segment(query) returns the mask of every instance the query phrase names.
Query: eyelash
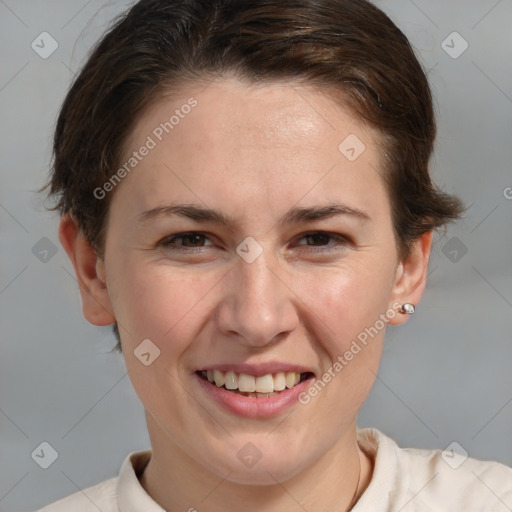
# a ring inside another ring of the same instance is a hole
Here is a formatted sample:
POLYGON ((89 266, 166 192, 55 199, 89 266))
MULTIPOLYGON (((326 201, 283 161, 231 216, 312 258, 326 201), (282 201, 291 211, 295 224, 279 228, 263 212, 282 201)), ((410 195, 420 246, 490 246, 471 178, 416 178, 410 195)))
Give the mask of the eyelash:
MULTIPOLYGON (((203 237, 207 239, 209 238, 205 233, 192 231, 174 234, 161 241, 159 244, 165 248, 171 250, 186 252, 200 252, 208 246, 190 247, 181 246, 179 247, 172 247, 172 244, 177 240, 193 236, 203 237)), ((344 247, 350 244, 350 241, 344 236, 332 233, 321 231, 313 231, 311 232, 307 232, 301 235, 301 239, 303 238, 321 235, 322 236, 326 236, 336 241, 337 248, 332 249, 324 249, 320 246, 301 244, 311 248, 315 252, 331 252, 338 249, 340 246, 344 247)))

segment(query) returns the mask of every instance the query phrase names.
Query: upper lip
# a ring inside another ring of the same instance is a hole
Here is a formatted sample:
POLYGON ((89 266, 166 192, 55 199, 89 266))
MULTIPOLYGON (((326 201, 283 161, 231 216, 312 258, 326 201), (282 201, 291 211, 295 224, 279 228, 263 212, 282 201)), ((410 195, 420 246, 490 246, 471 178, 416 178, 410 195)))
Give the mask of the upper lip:
POLYGON ((252 375, 257 377, 269 374, 273 374, 281 372, 314 373, 311 369, 302 365, 273 361, 258 364, 242 363, 228 363, 205 365, 200 367, 195 371, 217 370, 223 372, 232 371, 235 373, 252 375))

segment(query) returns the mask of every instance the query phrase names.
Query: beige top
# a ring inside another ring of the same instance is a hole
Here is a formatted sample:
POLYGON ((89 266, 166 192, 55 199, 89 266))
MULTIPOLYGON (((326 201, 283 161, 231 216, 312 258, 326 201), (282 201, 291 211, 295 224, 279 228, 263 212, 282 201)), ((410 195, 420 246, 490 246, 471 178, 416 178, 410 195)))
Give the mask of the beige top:
MULTIPOLYGON (((477 511, 512 512, 512 468, 496 462, 487 462, 464 457, 452 451, 412 449, 403 449, 377 429, 359 429, 358 434, 359 446, 375 460, 373 476, 369 486, 353 508, 353 512, 470 512, 477 511)), ((133 512, 166 512, 145 491, 140 484, 137 476, 145 467, 151 456, 151 450, 129 454, 123 463, 118 476, 71 495, 43 508, 39 512, 133 512)))

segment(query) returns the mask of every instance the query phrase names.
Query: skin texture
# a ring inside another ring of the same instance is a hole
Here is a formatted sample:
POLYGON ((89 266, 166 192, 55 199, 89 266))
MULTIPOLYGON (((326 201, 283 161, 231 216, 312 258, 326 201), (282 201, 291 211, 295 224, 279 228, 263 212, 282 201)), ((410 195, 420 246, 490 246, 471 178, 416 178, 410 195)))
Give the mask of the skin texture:
MULTIPOLYGON (((62 216, 59 237, 73 264, 80 284, 84 316, 95 325, 108 325, 118 320, 126 365, 133 385, 145 409, 154 454, 141 480, 148 493, 167 510, 236 510, 241 499, 246 510, 307 511, 345 510, 353 497, 361 467, 360 495, 371 478, 371 461, 357 448, 355 419, 375 380, 384 341, 383 328, 307 406, 297 403, 283 413, 271 418, 243 418, 219 407, 200 389, 194 371, 220 363, 260 363, 278 361, 300 365, 321 376, 361 333, 397 303, 418 303, 423 292, 432 234, 421 236, 408 259, 399 262, 391 218, 390 204, 381 174, 378 134, 354 118, 325 94, 288 83, 248 85, 226 76, 207 85, 195 84, 156 99, 142 115, 125 147, 127 158, 144 143, 155 128, 192 97, 198 102, 115 189, 110 208, 104 260, 99 259, 68 216, 62 216), (139 213, 175 201, 219 210, 234 219, 232 227, 175 216, 163 216, 140 221, 139 213), (369 220, 346 214, 301 223, 281 223, 278 219, 293 207, 324 206, 337 202, 365 212, 369 220), (349 134, 355 134, 367 147, 355 161, 349 161, 337 148, 349 134), (160 349, 160 356, 147 367, 133 355, 137 346, 148 337, 160 349), (250 264, 235 251, 246 237, 253 237, 264 251, 250 264), (241 463, 236 453, 249 441, 263 454, 261 460, 250 469, 241 463), (201 232, 205 237, 179 239, 165 248, 160 242, 172 235, 189 231, 201 232), (316 231, 334 234, 334 238, 306 236, 316 231)), ((407 315, 396 314, 388 323, 397 324, 407 321, 407 315)))

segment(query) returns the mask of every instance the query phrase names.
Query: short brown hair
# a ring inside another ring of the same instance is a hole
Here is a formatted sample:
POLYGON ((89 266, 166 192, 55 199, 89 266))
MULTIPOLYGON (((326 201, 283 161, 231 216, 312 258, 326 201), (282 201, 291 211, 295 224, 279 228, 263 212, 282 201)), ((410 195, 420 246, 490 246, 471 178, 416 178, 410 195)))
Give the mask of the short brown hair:
MULTIPOLYGON (((161 90, 230 73, 248 82, 299 81, 328 92, 337 91, 339 100, 358 118, 377 129, 383 140, 383 170, 391 201, 394 230, 400 256, 406 256, 413 242, 423 234, 459 217, 464 209, 460 199, 439 190, 431 180, 429 166, 436 130, 431 93, 426 75, 406 37, 385 13, 366 0, 141 0, 120 17, 97 44, 67 94, 58 118, 54 139, 52 174, 47 186, 56 200, 55 210, 73 214, 86 238, 99 255, 103 255, 111 194, 101 201, 92 192, 109 180, 120 164, 123 145, 142 112, 161 90)), ((114 329, 119 341, 119 333, 115 324, 114 329)))

